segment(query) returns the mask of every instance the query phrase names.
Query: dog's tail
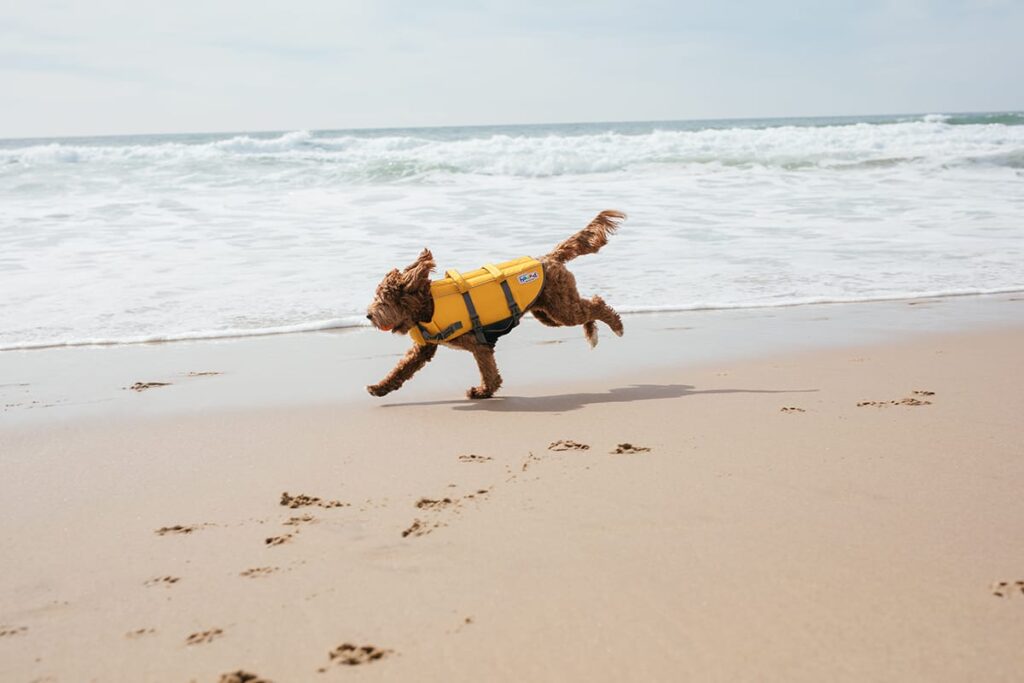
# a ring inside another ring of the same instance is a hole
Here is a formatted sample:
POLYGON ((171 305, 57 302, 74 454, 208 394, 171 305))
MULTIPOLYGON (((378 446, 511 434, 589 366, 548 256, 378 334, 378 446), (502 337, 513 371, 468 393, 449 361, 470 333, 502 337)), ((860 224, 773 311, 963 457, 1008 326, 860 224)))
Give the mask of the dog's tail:
POLYGON ((595 253, 607 243, 609 235, 615 232, 619 226, 619 222, 627 218, 624 213, 614 210, 605 210, 600 213, 582 230, 558 244, 548 257, 560 263, 565 263, 579 256, 595 253))

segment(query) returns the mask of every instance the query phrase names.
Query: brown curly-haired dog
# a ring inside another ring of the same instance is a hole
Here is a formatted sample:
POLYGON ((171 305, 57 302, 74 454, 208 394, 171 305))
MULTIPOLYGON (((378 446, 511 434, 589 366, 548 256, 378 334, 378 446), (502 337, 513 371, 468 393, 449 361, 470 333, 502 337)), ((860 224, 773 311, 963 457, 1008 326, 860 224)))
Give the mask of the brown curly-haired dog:
MULTIPOLYGON (((577 290, 575 278, 564 264, 578 256, 595 253, 606 244, 610 234, 614 233, 625 214, 610 209, 597 215, 586 228, 557 245, 551 253, 538 259, 542 264, 545 278, 543 289, 528 309, 540 323, 553 327, 583 325, 586 338, 592 347, 597 343, 596 320, 606 323, 616 335, 622 336, 623 326, 619 315, 597 295, 585 300, 577 290)), ((417 259, 401 272, 397 268, 390 271, 378 285, 374 300, 369 307, 367 317, 376 328, 398 334, 406 334, 418 323, 430 321, 434 313, 434 305, 430 290, 430 274, 436 266, 430 250, 424 249, 417 259)), ((464 334, 442 344, 450 347, 470 351, 474 356, 481 372, 482 384, 468 389, 467 396, 473 399, 490 398, 503 383, 494 358, 494 345, 481 342, 472 334, 464 334)), ((436 354, 437 344, 413 346, 385 378, 378 383, 366 387, 370 394, 380 397, 398 389, 436 354)))

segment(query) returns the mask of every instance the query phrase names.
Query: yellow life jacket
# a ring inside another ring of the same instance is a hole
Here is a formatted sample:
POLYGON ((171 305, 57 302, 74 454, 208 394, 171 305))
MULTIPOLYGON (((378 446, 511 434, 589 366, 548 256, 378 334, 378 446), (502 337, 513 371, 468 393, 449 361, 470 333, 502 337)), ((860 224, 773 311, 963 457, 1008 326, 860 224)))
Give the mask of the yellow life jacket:
POLYGON ((455 270, 445 271, 446 278, 431 282, 431 294, 434 305, 433 318, 428 322, 422 322, 410 330, 410 335, 418 345, 435 344, 454 339, 468 332, 473 332, 481 343, 493 345, 498 338, 518 325, 523 312, 535 301, 543 288, 544 276, 542 264, 532 257, 523 257, 496 265, 488 264, 479 269, 462 274, 455 270))

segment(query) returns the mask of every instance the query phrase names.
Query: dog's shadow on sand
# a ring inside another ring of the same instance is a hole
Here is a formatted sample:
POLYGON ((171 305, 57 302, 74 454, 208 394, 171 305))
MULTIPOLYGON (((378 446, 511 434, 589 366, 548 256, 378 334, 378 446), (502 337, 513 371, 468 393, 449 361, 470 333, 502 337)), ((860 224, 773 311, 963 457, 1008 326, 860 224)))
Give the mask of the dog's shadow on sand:
POLYGON ((533 397, 501 396, 483 400, 472 400, 467 399, 397 403, 387 404, 382 407, 391 408, 410 406, 436 406, 451 405, 456 411, 523 412, 566 412, 578 410, 588 405, 611 403, 623 403, 648 400, 681 398, 689 396, 740 393, 769 394, 800 393, 816 392, 816 389, 772 390, 740 389, 722 389, 696 390, 693 385, 677 384, 661 385, 643 384, 613 388, 605 392, 577 393, 533 397))

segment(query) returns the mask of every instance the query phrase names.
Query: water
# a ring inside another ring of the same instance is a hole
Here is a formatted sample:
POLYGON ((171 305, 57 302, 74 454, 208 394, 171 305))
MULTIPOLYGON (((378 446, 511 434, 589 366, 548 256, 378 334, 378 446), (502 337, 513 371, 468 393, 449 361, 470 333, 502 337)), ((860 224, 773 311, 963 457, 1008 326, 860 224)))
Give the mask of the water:
POLYGON ((53 345, 218 337, 363 324, 363 312, 381 275, 430 246, 440 266, 464 269, 525 254, 542 255, 604 208, 624 209, 631 217, 603 251, 571 264, 585 294, 599 293, 621 312, 786 305, 816 301, 853 301, 939 294, 1009 291, 1024 288, 1024 113, 633 123, 14 140, 0 141, 0 350, 53 345))

